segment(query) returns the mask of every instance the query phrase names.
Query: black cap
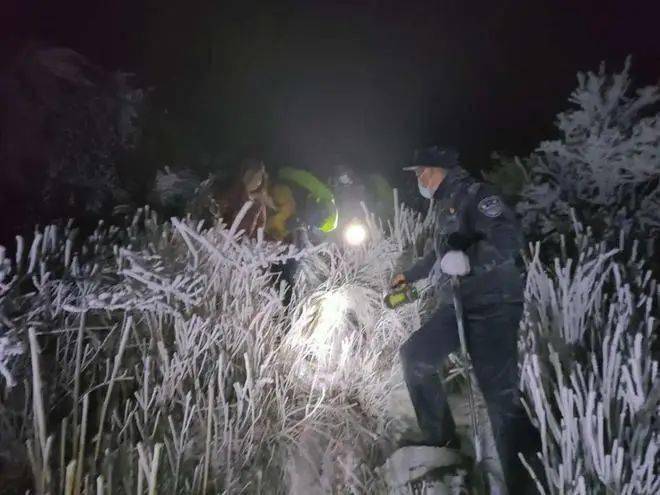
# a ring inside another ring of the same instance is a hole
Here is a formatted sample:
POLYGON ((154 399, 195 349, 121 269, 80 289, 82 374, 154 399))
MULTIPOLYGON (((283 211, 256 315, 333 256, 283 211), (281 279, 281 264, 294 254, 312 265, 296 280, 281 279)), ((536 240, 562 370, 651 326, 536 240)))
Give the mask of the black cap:
POLYGON ((457 150, 452 147, 433 146, 416 150, 413 156, 413 161, 403 170, 414 170, 418 167, 422 166, 431 167, 453 168, 459 166, 459 155, 457 150))

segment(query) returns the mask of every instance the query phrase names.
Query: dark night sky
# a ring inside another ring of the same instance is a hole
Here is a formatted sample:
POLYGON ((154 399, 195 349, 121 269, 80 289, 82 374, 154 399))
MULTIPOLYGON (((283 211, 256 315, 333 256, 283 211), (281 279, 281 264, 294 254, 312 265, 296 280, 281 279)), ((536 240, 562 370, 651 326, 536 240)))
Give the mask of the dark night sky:
POLYGON ((456 144, 471 166, 484 164, 493 149, 520 154, 527 154, 540 140, 552 136, 554 115, 565 107, 568 94, 575 87, 577 70, 596 69, 602 59, 618 70, 627 54, 632 54, 634 80, 643 84, 657 82, 660 75, 659 1, 651 1, 507 0, 408 2, 369 1, 321 2, 305 1, 241 2, 150 0, 9 0, 0 27, 8 35, 1 54, 5 61, 19 43, 29 38, 74 48, 105 67, 136 72, 143 83, 156 88, 155 101, 187 123, 208 151, 255 144, 273 159, 319 168, 341 154, 368 167, 393 167, 417 145, 435 142, 456 144))

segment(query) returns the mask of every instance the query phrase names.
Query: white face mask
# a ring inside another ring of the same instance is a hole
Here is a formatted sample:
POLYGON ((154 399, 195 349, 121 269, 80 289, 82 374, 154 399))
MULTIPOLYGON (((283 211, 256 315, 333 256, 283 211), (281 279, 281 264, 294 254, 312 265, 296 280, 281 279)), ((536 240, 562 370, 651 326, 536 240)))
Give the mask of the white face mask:
POLYGON ((420 193, 423 197, 427 199, 431 199, 433 196, 435 192, 436 191, 425 186, 418 179, 418 188, 420 193))

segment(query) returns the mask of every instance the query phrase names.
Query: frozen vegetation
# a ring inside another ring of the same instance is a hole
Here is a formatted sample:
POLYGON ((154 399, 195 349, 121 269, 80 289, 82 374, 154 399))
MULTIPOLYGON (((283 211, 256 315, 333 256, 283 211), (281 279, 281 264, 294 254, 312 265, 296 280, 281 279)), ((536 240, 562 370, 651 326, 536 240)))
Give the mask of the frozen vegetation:
POLYGON ((625 255, 623 235, 620 249, 609 249, 604 242, 597 242, 577 224, 576 238, 567 249, 575 253, 575 259, 563 254, 548 268, 540 262, 538 245, 532 251, 533 258, 529 266, 526 291, 527 309, 523 324, 522 384, 530 414, 541 433, 542 446, 539 454, 544 468, 542 493, 560 494, 564 493, 579 494, 606 493, 619 494, 652 494, 660 492, 660 475, 658 471, 660 444, 658 419, 660 410, 660 383, 657 360, 653 359, 652 352, 657 326, 658 285, 636 253, 636 244, 630 254, 625 255))
POLYGON ((160 223, 149 209, 140 211, 124 229, 100 227, 87 241, 78 244, 70 231, 49 227, 24 246, 21 239, 15 259, 4 259, 2 284, 3 362, 2 445, 20 449, 6 454, 6 463, 18 463, 21 457, 30 465, 37 493, 92 491, 100 486, 112 493, 160 492, 179 493, 304 492, 311 484, 328 492, 345 489, 358 493, 377 493, 379 480, 374 470, 388 451, 388 430, 397 428, 386 407, 393 373, 398 370, 397 348, 419 319, 414 305, 397 312, 383 311, 381 297, 394 263, 419 225, 411 211, 400 210, 396 236, 385 236, 382 229, 371 222, 372 241, 366 249, 346 251, 329 244, 297 253, 292 247, 248 239, 219 223, 206 230, 189 220, 160 223), (300 272, 290 306, 282 306, 282 287, 274 282, 271 267, 293 255, 301 260, 300 272), (16 357, 22 345, 27 352, 16 357))
POLYGON ((503 160, 503 166, 493 174, 487 174, 518 199, 518 211, 530 236, 543 238, 572 233, 573 215, 582 223, 593 227, 596 234, 617 244, 620 230, 639 240, 650 257, 660 229, 660 92, 659 86, 649 86, 633 91, 628 58, 622 72, 608 75, 603 64, 598 72, 578 73, 578 87, 570 96, 571 108, 559 114, 556 123, 559 135, 557 139, 544 141, 528 158, 503 160))
MULTIPOLYGON (((391 399, 401 387, 397 349, 425 315, 425 300, 391 311, 383 309, 382 295, 393 272, 412 251, 420 253, 429 227, 422 217, 401 206, 388 226, 367 215, 370 237, 366 246, 349 249, 330 243, 304 249, 248 238, 220 221, 205 226, 191 218, 162 221, 147 207, 117 226, 100 225, 88 239, 79 239, 70 226, 48 227, 25 239, 19 237, 11 256, 0 249, 0 492, 115 494, 208 493, 376 494, 389 492, 380 467, 393 452, 404 425, 391 399), (284 287, 273 268, 292 256, 300 265, 289 306, 283 306, 284 287)), ((531 183, 520 206, 533 238, 564 229, 549 226, 569 223, 571 229, 551 247, 532 243, 529 249, 525 316, 521 324, 521 383, 528 412, 540 432, 538 489, 545 494, 585 494, 600 493, 650 495, 660 492, 659 457, 660 383, 656 358, 658 287, 643 258, 657 210, 643 205, 656 200, 660 131, 653 116, 633 117, 640 105, 619 95, 609 115, 629 115, 627 138, 604 123, 596 147, 603 152, 597 156, 584 143, 564 157, 575 132, 543 147, 558 162, 547 182, 550 191, 572 188, 566 212, 560 200, 537 207, 526 203, 543 184, 541 172, 527 169, 531 183), (570 214, 575 197, 614 221, 619 210, 635 226, 624 233, 619 222, 596 232, 570 214), (560 178, 579 163, 597 185, 560 178), (634 201, 638 208, 609 210, 614 203, 634 201), (640 134, 634 145, 621 144, 640 134), (601 177, 610 172, 620 179, 601 177)), ((575 100, 584 107, 596 94, 621 95, 628 77, 613 78, 616 90, 605 91, 605 74, 584 76, 575 100)), ((651 92, 642 92, 636 101, 650 102, 651 92)))

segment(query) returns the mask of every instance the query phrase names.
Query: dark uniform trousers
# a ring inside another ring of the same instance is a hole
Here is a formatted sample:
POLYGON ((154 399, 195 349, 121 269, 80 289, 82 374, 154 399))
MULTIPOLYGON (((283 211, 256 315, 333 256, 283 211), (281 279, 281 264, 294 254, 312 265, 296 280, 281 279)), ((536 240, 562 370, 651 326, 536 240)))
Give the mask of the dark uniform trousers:
MULTIPOLYGON (((526 476, 517 455, 520 446, 518 436, 531 427, 519 400, 517 357, 517 333, 522 313, 522 303, 502 303, 463 309, 467 344, 479 385, 484 396, 497 448, 510 494, 521 493, 515 489, 526 476)), ((447 356, 460 348, 456 317, 453 306, 443 304, 430 319, 404 343, 400 350, 405 379, 420 427, 430 443, 434 445, 442 445, 455 440, 455 426, 441 381, 440 369, 447 356)))

